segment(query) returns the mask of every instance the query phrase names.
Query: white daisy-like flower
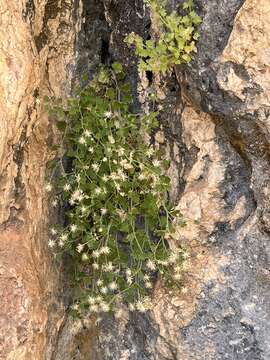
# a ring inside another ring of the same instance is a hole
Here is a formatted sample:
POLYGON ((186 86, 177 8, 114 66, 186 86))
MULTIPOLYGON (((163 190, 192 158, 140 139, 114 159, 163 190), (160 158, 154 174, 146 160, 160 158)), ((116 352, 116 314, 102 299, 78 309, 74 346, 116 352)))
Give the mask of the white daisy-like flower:
POLYGON ((73 233, 76 232, 76 231, 78 227, 76 224, 72 224, 70 227, 70 231, 73 233))
POLYGON ((63 190, 65 191, 69 191, 71 189, 71 185, 67 183, 67 184, 64 185, 63 190))
POLYGON ((153 148, 149 148, 148 150, 147 148, 146 155, 148 156, 152 156, 154 153, 154 149, 153 148))
POLYGON ((102 288, 101 286, 100 292, 103 294, 107 294, 108 290, 109 289, 105 286, 103 286, 102 288))
POLYGON ((83 251, 85 244, 81 244, 81 243, 77 245, 76 249, 78 253, 81 253, 83 251))
POLYGON ((68 239, 68 235, 66 234, 61 234, 60 239, 60 240, 65 241, 68 239))
POLYGON ((99 165, 97 163, 93 163, 92 166, 92 168, 96 173, 99 169, 99 165))
POLYGON ((55 236, 56 234, 57 236, 57 230, 55 228, 51 228, 50 230, 51 234, 55 236))
POLYGON ((79 143, 83 145, 87 144, 86 143, 86 140, 82 135, 79 139, 79 143))
POLYGON ((100 253, 103 254, 108 254, 112 251, 111 250, 108 246, 105 246, 100 248, 100 253))
POLYGON ((108 262, 105 266, 104 264, 103 270, 104 268, 104 271, 108 272, 112 272, 114 269, 112 262, 108 262))
POLYGON ((111 111, 106 111, 104 114, 105 117, 107 118, 111 118, 113 114, 111 111))
POLYGON ((90 306, 89 309, 91 312, 97 313, 99 310, 99 309, 98 305, 94 304, 90 306))
POLYGON ((146 267, 151 270, 153 271, 156 270, 156 266, 154 262, 152 260, 148 260, 146 264, 146 267))
POLYGON ((89 295, 87 300, 90 305, 92 305, 96 303, 96 301, 95 297, 91 296, 90 297, 89 295))
POLYGON ((94 151, 93 147, 88 147, 88 152, 93 153, 94 151))
POLYGON ((45 185, 45 189, 47 192, 51 192, 52 190, 52 185, 51 184, 47 184, 45 185))
POLYGON ((55 241, 51 239, 49 239, 48 244, 49 247, 52 248, 55 246, 55 241))
POLYGON ((150 280, 150 276, 146 274, 145 276, 144 274, 143 280, 145 281, 149 281, 150 280))
POLYGON ((92 254, 94 258, 99 258, 100 254, 101 253, 97 250, 94 250, 92 254))
POLYGON ((87 130, 85 130, 84 133, 85 137, 91 137, 91 131, 87 130))
POLYGON ((95 262, 92 264, 93 269, 98 270, 99 268, 99 264, 95 262))
POLYGON ((79 304, 75 303, 77 304, 73 304, 72 307, 73 310, 78 311, 79 309, 79 304))
POLYGON ((155 167, 159 167, 160 165, 160 161, 156 159, 154 159, 152 163, 155 167))
POLYGON ((147 309, 146 308, 143 302, 141 301, 137 301, 136 304, 136 308, 138 311, 143 313, 146 312, 147 309))
POLYGON ((98 287, 99 285, 99 287, 102 286, 103 286, 103 280, 102 279, 98 279, 96 283, 98 287))
POLYGON ((88 209, 84 206, 83 205, 80 209, 82 214, 84 214, 87 210, 88 209))
POLYGON ((152 287, 152 283, 150 281, 146 281, 145 283, 145 287, 148 289, 151 289, 152 287))
POLYGON ((110 179, 109 178, 107 175, 103 175, 102 178, 103 181, 106 182, 110 179))
POLYGON ((65 243, 64 241, 60 239, 58 242, 59 247, 63 248, 62 247, 66 244, 65 243))
POLYGON ((118 154, 119 156, 123 156, 124 154, 124 148, 120 147, 118 149, 118 154))
POLYGON ((117 289, 118 287, 116 282, 114 281, 109 284, 109 289, 113 291, 117 289))
POLYGON ((129 303, 128 307, 131 312, 135 311, 136 309, 135 305, 131 303, 129 303))
POLYGON ((99 195, 100 194, 102 193, 102 189, 98 187, 95 189, 95 194, 99 195))
POLYGON ((126 276, 131 276, 132 274, 131 269, 127 268, 129 269, 126 269, 126 276))
POLYGON ((105 208, 101 208, 101 214, 104 215, 107 213, 107 209, 105 208))
POLYGON ((104 302, 103 301, 100 305, 100 308, 102 312, 109 312, 110 310, 110 308, 108 304, 104 302))
POLYGON ((132 277, 128 276, 127 279, 127 284, 130 285, 134 282, 133 281, 132 277))
POLYGON ((178 254, 173 252, 169 257, 168 260, 169 263, 172 264, 176 262, 178 258, 178 254))

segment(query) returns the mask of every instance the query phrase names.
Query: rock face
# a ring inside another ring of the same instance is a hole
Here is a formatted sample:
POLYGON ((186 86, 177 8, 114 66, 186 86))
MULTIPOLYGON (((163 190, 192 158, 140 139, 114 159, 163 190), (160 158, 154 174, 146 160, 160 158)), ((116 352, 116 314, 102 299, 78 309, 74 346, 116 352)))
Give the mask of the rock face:
POLYGON ((270 6, 266 0, 196 0, 197 10, 203 20, 197 54, 189 67, 177 67, 172 76, 162 78, 138 74, 133 52, 123 44, 123 37, 133 30, 146 38, 151 32, 151 16, 141 0, 99 1, 37 0, 0 0, 0 167, 1 171, 0 182, 0 359, 15 360, 176 360, 270 359, 270 275, 269 270, 270 248, 269 244, 270 220, 269 200, 270 188, 269 142, 270 122, 269 102, 270 64, 270 6), (65 312, 67 294, 60 289, 64 276, 59 274, 47 248, 50 218, 58 214, 49 211, 44 189, 46 162, 53 156, 47 146, 54 140, 53 119, 49 120, 43 109, 42 99, 45 94, 68 95, 72 84, 85 71, 91 72, 99 62, 108 62, 113 58, 121 61, 125 67, 137 98, 135 106, 146 106, 145 94, 150 86, 155 86, 165 110, 161 118, 161 128, 156 140, 166 148, 172 162, 169 172, 175 186, 171 195, 187 220, 187 226, 179 230, 172 240, 187 246, 190 254, 183 277, 183 288, 178 291, 168 291, 159 282, 153 294, 154 309, 146 315, 129 314, 124 308, 120 319, 106 318, 97 328, 88 318, 81 322, 70 320, 65 312))

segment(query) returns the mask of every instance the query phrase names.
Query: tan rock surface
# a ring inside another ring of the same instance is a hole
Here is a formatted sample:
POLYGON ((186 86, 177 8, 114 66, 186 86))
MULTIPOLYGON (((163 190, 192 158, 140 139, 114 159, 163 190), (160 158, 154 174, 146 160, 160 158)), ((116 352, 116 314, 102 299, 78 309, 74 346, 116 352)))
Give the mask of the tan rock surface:
POLYGON ((71 74, 68 70, 74 62, 75 25, 72 13, 72 2, 57 1, 49 10, 46 1, 26 1, 0 0, 0 174, 0 288, 0 358, 10 360, 34 360, 49 359, 63 313, 62 306, 55 297, 57 293, 56 281, 58 276, 52 264, 47 245, 48 237, 48 211, 44 189, 45 167, 50 155, 48 148, 51 127, 42 105, 44 94, 64 94, 69 91, 71 74), (38 45, 38 39, 43 36, 47 40, 38 45))

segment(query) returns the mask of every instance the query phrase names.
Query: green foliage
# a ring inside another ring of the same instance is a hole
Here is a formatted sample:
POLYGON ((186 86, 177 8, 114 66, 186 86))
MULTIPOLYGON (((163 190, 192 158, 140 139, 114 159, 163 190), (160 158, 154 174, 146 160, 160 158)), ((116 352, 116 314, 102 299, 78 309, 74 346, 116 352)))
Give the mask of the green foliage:
POLYGON ((145 2, 150 6, 156 26, 159 28, 160 32, 159 38, 145 41, 138 35, 134 33, 129 34, 125 41, 130 45, 135 45, 136 54, 140 57, 139 69, 143 71, 151 71, 155 73, 161 73, 165 74, 173 65, 184 63, 189 63, 192 58, 192 53, 196 52, 196 48, 195 44, 199 37, 199 34, 197 30, 198 25, 201 23, 201 19, 194 10, 194 5, 193 0, 186 1, 182 6, 182 11, 186 14, 180 15, 175 11, 168 15, 164 5, 164 1, 158 0, 146 0, 145 2))
MULTIPOLYGON (((145 143, 144 138, 145 133, 151 134, 158 124, 155 111, 149 114, 135 114, 129 111, 132 100, 130 89, 120 64, 115 62, 110 69, 102 67, 94 79, 86 88, 79 90, 76 97, 69 99, 67 105, 59 104, 51 109, 58 118, 58 127, 62 132, 66 150, 65 160, 73 166, 67 173, 62 165, 63 159, 61 155, 57 161, 56 166, 57 172, 61 174, 56 181, 53 201, 63 202, 69 205, 67 213, 69 224, 63 228, 53 228, 49 246, 68 254, 72 258, 76 271, 74 277, 77 293, 73 309, 80 313, 84 308, 93 313, 113 311, 123 302, 129 304, 130 310, 146 311, 150 304, 148 294, 158 273, 163 274, 168 281, 179 279, 184 253, 181 249, 170 250, 166 240, 169 233, 175 230, 171 220, 180 214, 168 204, 168 192, 170 188, 170 180, 166 175, 167 163, 162 152, 145 143), (56 198, 55 193, 61 194, 56 198)), ((49 183, 46 190, 53 190, 49 183)))

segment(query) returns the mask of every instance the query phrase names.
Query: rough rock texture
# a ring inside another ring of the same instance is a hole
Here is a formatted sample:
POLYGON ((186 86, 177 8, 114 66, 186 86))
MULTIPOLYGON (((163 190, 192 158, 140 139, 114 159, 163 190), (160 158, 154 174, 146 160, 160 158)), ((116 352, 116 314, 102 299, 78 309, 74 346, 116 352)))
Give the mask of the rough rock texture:
POLYGON ((48 229, 49 218, 44 187, 45 165, 51 156, 48 146, 52 137, 52 130, 42 105, 42 99, 45 94, 66 94, 70 90, 71 71, 74 66, 74 58, 77 21, 76 9, 71 1, 32 1, 0 0, 0 160, 0 307, 0 358, 9 360, 38 359, 51 358, 54 342, 64 314, 63 307, 57 298, 57 276, 47 249, 48 229))
MULTIPOLYGON (((0 194, 0 359, 17 360, 228 360, 270 360, 270 262, 270 217, 269 202, 270 186, 269 143, 270 121, 269 100, 270 66, 270 6, 266 0, 196 0, 196 7, 203 20, 197 54, 189 67, 177 67, 173 76, 161 78, 149 74, 138 74, 134 54, 123 42, 123 38, 132 30, 147 38, 155 29, 151 28, 151 17, 142 0, 106 0, 102 1, 36 0, 0 0, 0 194), (154 309, 146 315, 130 314, 124 308, 121 318, 103 320, 97 328, 92 319, 74 321, 65 314, 64 306, 68 304, 67 295, 59 290, 61 281, 47 249, 49 214, 44 187, 45 166, 51 155, 48 146, 54 138, 53 126, 43 111, 42 98, 44 94, 69 94, 71 84, 85 71, 91 72, 99 62, 105 63, 115 58, 123 62, 137 98, 134 105, 147 107, 146 95, 150 87, 155 87, 165 110, 161 118, 161 127, 155 138, 157 143, 165 147, 172 162, 169 172, 174 186, 171 196, 176 202, 187 220, 187 227, 179 229, 170 243, 179 242, 189 249, 190 254, 183 277, 183 285, 180 291, 168 291, 158 282, 153 295, 154 309)), ((180 2, 171 0, 171 7, 180 2)))

